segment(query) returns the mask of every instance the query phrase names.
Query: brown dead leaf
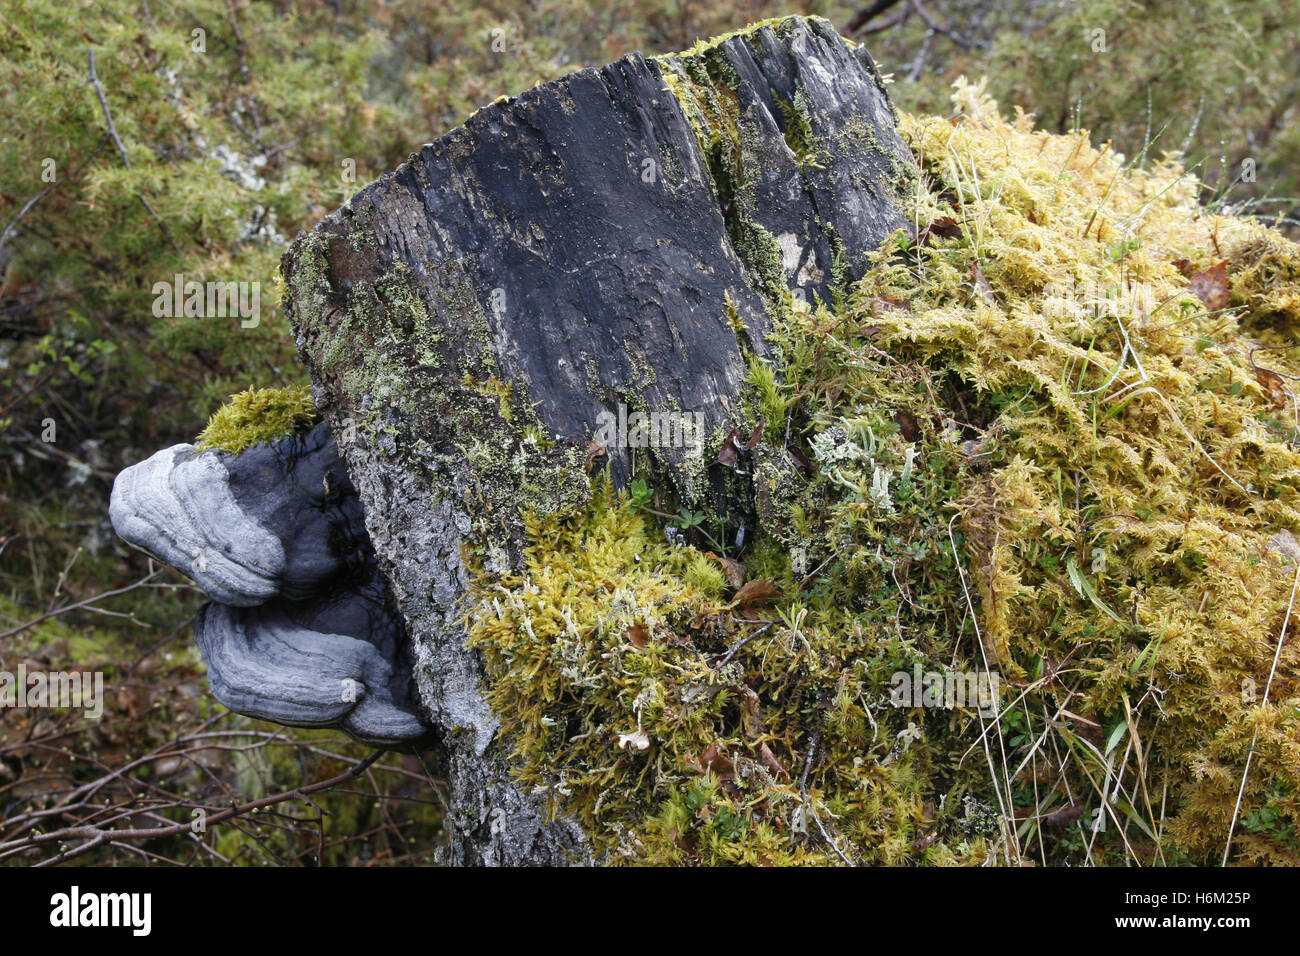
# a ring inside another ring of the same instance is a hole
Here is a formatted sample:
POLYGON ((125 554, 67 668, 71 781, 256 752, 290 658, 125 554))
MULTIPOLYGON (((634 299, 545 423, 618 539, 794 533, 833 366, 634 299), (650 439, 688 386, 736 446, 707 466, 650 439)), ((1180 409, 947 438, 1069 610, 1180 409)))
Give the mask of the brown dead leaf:
POLYGON ((734 468, 739 458, 740 445, 737 440, 740 434, 738 430, 734 428, 729 431, 722 444, 717 457, 717 462, 725 466, 734 468))
POLYGON ((1098 746, 1102 745, 1104 732, 1102 727, 1095 722, 1067 711, 1061 712, 1073 722, 1073 732, 1098 746))
POLYGON ((917 240, 921 244, 927 244, 932 237, 945 238, 956 238, 962 235, 961 227, 952 216, 943 216, 935 219, 921 230, 917 240))
POLYGON ((752 688, 742 685, 739 689, 742 699, 741 708, 745 731, 752 740, 761 736, 763 732, 763 727, 761 715, 761 702, 759 696, 752 688))
POLYGON ((634 625, 626 628, 626 633, 629 640, 637 649, 643 649, 648 645, 650 637, 650 633, 649 629, 641 625, 634 625))
POLYGON ((924 836, 913 842, 912 847, 913 851, 919 854, 923 852, 939 838, 937 832, 933 832, 924 836))
POLYGON ((728 582, 733 589, 739 590, 745 582, 746 568, 744 564, 738 561, 718 555, 712 552, 707 552, 706 557, 718 565, 723 571, 728 582))
POLYGON ((1081 802, 1064 806, 1042 817, 1040 822, 1044 826, 1062 826, 1080 817, 1083 813, 1085 807, 1081 802))
POLYGON ((1267 368, 1255 366, 1254 370, 1257 381, 1268 396, 1273 409, 1282 409, 1286 405, 1288 397, 1285 381, 1279 373, 1267 368))
POLYGON ((734 604, 742 604, 759 603, 776 599, 782 595, 778 586, 770 579, 757 579, 748 582, 738 591, 733 600, 734 604))
MULTIPOLYGON (((894 311, 909 311, 911 305, 908 300, 885 296, 876 296, 866 300, 872 311, 873 317, 878 317, 883 313, 894 311)), ((878 333, 879 327, 873 327, 878 333)))
POLYGON ((728 467, 735 467, 739 459, 740 452, 752 450, 761 441, 765 425, 764 419, 760 419, 757 425, 747 439, 738 428, 732 428, 725 437, 723 441, 717 457, 718 463, 728 467))
POLYGON ((901 435, 906 442, 916 442, 920 437, 919 425, 915 416, 905 410, 899 410, 893 415, 895 423, 899 425, 901 435))
POLYGON ((601 443, 594 440, 587 441, 585 456, 584 469, 585 473, 591 474, 593 470, 595 459, 606 455, 607 451, 606 447, 601 443))
POLYGON ((1199 272, 1189 280, 1188 290, 1204 304, 1207 310, 1213 312, 1227 307, 1230 297, 1227 274, 1227 259, 1207 269, 1199 272))
POLYGON ((688 763, 699 773, 712 773, 719 777, 729 777, 734 775, 734 762, 725 755, 720 744, 716 742, 707 747, 698 759, 688 759, 688 763))
POLYGON ((683 832, 674 828, 669 831, 669 836, 677 847, 682 850, 689 862, 695 860, 698 854, 698 842, 694 836, 688 832, 683 832))

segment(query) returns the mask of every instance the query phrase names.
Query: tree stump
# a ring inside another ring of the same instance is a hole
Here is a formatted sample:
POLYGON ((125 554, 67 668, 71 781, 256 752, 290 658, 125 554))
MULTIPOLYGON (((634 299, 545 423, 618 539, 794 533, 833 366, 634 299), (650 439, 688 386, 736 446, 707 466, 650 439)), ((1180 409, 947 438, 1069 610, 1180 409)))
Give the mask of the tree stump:
MULTIPOLYGON (((438 738, 437 752, 451 786, 452 864, 593 863, 581 826, 549 815, 540 798, 518 785, 483 693, 481 661, 465 645, 466 554, 476 553, 492 568, 519 566, 524 510, 552 513, 582 506, 591 495, 592 440, 606 427, 668 409, 699 424, 699 442, 658 442, 645 453, 650 466, 686 502, 728 508, 717 459, 752 359, 765 359, 771 316, 794 297, 829 301, 863 270, 866 256, 904 222, 897 207, 913 171, 880 76, 863 48, 855 49, 822 20, 793 18, 758 26, 674 57, 631 55, 493 103, 371 185, 293 244, 284 261, 288 308, 314 391, 364 507, 366 526, 409 633, 419 701, 438 738)), ((597 461, 621 484, 632 475, 632 442, 614 440, 597 461)))

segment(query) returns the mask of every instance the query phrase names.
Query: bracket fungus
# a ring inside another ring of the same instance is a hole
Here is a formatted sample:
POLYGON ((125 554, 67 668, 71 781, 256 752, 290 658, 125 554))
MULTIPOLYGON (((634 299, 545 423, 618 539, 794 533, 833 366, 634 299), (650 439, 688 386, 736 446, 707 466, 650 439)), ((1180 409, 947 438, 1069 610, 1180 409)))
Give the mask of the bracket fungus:
POLYGON ((320 424, 304 434, 290 434, 234 454, 176 444, 123 471, 114 483, 109 515, 119 536, 193 579, 213 599, 196 618, 195 633, 216 699, 238 713, 293 726, 338 728, 361 741, 391 747, 416 741, 428 732, 415 703, 402 619, 377 568, 358 499, 326 425, 320 424))

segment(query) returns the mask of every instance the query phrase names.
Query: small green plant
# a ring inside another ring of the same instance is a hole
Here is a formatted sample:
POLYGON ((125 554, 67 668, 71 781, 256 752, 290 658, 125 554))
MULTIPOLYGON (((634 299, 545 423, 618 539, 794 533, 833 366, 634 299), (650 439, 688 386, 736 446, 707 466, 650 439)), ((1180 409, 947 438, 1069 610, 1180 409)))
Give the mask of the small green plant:
POLYGON ((648 510, 654 496, 654 491, 644 478, 638 478, 629 485, 628 490, 629 494, 628 509, 633 514, 648 510))

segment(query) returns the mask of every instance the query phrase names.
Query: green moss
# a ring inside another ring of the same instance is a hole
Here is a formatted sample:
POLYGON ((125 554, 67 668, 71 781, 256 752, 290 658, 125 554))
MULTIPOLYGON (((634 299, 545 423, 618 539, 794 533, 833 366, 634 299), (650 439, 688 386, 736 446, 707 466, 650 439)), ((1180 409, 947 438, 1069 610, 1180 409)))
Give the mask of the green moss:
MULTIPOLYGON (((781 33, 803 18, 783 18, 701 44, 684 53, 658 59, 667 89, 673 93, 693 130, 715 187, 733 247, 754 278, 774 317, 786 304, 788 285, 780 243, 756 218, 756 185, 763 171, 761 158, 766 149, 763 130, 742 113, 736 91, 739 79, 721 44, 730 37, 749 35, 758 27, 771 26, 781 33)), ((779 119, 787 145, 801 170, 818 167, 829 154, 814 133, 804 92, 796 91, 791 100, 777 99, 779 119)), ((854 126, 839 137, 838 148, 861 148, 862 127, 854 126)), ((907 173, 891 155, 890 181, 897 193, 907 173)), ((870 145, 882 153, 872 131, 870 145)), ((837 237, 828 236, 833 246, 837 237)))
MULTIPOLYGON (((909 219, 967 222, 959 236, 897 237, 870 258, 867 274, 815 309, 782 299, 770 342, 775 366, 752 361, 745 405, 767 424, 747 481, 759 521, 739 558, 745 582, 768 581, 762 601, 740 603, 719 559, 678 540, 652 513, 600 482, 589 505, 565 515, 527 515, 528 552, 521 574, 476 573, 469 639, 485 656, 488 696, 526 781, 583 824, 604 861, 689 864, 968 863, 1213 862, 1223 851, 1247 747, 1258 739, 1235 854, 1252 862, 1287 862, 1296 852, 1296 651, 1283 646, 1270 707, 1242 694, 1243 680, 1264 688, 1293 578, 1269 544, 1280 528, 1300 532, 1300 454, 1271 378, 1244 363, 1240 327, 1255 339, 1286 346, 1300 274, 1296 246, 1250 220, 1206 216, 1180 169, 1126 170, 1076 136, 1052 136, 1004 122, 975 89, 958 84, 959 121, 904 118, 902 131, 933 177, 909 219), (995 718, 969 707, 892 706, 893 680, 914 670, 940 675, 1000 674, 1003 691, 995 718), (1114 289, 1136 281, 1152 286, 1152 305, 1063 311, 1055 289, 1068 278, 1114 289), (1239 310, 1227 323, 1188 294, 1173 257, 1190 273, 1228 258, 1227 285, 1239 310), (1116 258, 1117 226, 1141 212, 1140 240, 1116 258)), ((1267 364, 1284 376, 1300 375, 1290 352, 1277 348, 1267 364)))
POLYGON ((250 447, 285 437, 305 428, 315 421, 316 413, 308 386, 299 387, 250 389, 236 394, 213 414, 196 440, 197 448, 218 450, 236 455, 250 447))
MULTIPOLYGON (((750 623, 722 574, 720 561, 692 547, 671 544, 659 526, 601 480, 591 503, 575 516, 530 516, 525 574, 500 577, 479 571, 469 641, 485 655, 489 700, 503 720, 504 744, 523 764, 525 782, 551 795, 553 808, 582 819, 599 852, 613 862, 829 864, 843 852, 860 861, 897 862, 906 857, 916 821, 924 816, 925 787, 904 768, 942 763, 924 742, 897 754, 899 738, 919 717, 883 704, 891 675, 927 653, 940 661, 952 653, 946 637, 963 615, 951 589, 952 561, 937 550, 944 510, 952 492, 950 469, 936 455, 930 471, 899 485, 889 512, 852 494, 828 495, 830 477, 809 483, 783 453, 764 448, 759 453, 760 513, 780 510, 787 520, 766 519, 746 558, 750 579, 771 578, 775 600, 750 608, 759 623, 750 623), (929 568, 909 576, 906 591, 891 582, 890 566, 870 556, 888 542, 907 542, 911 561, 929 560, 929 568), (914 604, 926 609, 912 615, 918 634, 929 634, 923 652, 898 626, 899 615, 914 604), (792 568, 791 545, 809 552, 823 574, 804 581, 815 564, 792 568), (814 736, 821 750, 801 791, 798 774, 814 736), (773 622, 757 640, 747 641, 766 618, 773 622), (805 516, 797 528, 789 516, 797 509, 805 516)), ((909 454, 882 411, 867 415, 882 440, 873 448, 878 465, 900 472, 909 454)), ((980 783, 965 779, 942 785, 960 796, 980 783)), ((952 732, 938 724, 925 730, 937 743, 952 732)), ((779 400, 790 402, 789 388, 769 378, 767 391, 787 389, 779 400)), ((962 853, 983 852, 978 841, 963 844, 962 853)))
POLYGON ((820 167, 819 158, 825 155, 817 137, 813 134, 806 98, 801 90, 795 94, 793 102, 778 98, 777 103, 783 117, 783 136, 797 163, 801 168, 810 167, 820 167))
POLYGON ((498 411, 502 421, 509 424, 513 421, 512 402, 513 385, 509 383, 504 383, 500 379, 493 377, 481 382, 468 373, 462 383, 466 386, 484 395, 494 397, 498 403, 498 411))
POLYGON ((754 22, 741 29, 718 35, 706 40, 701 40, 688 50, 678 55, 682 57, 693 57, 714 50, 729 40, 739 37, 747 37, 765 28, 771 28, 780 35, 796 24, 817 21, 829 24, 828 20, 818 17, 784 16, 770 18, 754 22))

